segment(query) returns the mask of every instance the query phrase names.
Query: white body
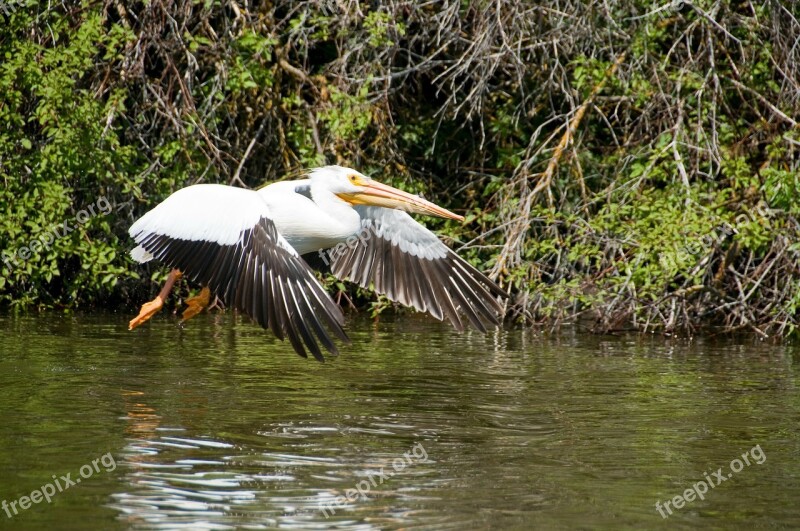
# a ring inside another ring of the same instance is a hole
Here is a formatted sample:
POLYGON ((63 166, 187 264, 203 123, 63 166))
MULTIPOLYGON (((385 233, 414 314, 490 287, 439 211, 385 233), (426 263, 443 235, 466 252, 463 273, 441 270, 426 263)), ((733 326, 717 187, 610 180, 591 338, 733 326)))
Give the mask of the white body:
POLYGON ((277 182, 264 187, 257 192, 267 207, 278 231, 300 255, 332 247, 358 232, 361 228, 360 216, 352 207, 319 184, 315 185, 310 178, 304 180, 277 182), (309 185, 314 200, 295 192, 296 188, 309 185))

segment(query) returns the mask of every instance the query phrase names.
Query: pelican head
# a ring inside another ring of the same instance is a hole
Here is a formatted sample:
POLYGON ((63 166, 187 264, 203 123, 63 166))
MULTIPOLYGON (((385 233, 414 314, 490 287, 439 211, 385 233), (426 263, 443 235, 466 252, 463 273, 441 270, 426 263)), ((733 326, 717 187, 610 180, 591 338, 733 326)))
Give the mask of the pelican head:
POLYGON ((327 166, 313 170, 310 175, 313 184, 319 184, 350 205, 361 205, 376 206, 401 210, 412 213, 421 214, 463 221, 463 217, 436 205, 420 197, 378 182, 353 169, 340 166, 327 166))

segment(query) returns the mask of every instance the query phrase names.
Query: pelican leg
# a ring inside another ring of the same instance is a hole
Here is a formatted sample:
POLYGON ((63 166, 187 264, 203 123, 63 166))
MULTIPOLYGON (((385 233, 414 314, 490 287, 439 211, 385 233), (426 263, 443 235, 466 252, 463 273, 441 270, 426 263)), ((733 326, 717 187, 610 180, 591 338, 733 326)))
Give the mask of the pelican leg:
POLYGON ((198 314, 209 305, 210 299, 210 291, 208 287, 203 287, 201 291, 198 295, 189 298, 185 301, 187 306, 182 315, 182 323, 187 321, 198 314))
POLYGON ((158 295, 153 300, 142 305, 139 315, 129 322, 129 330, 132 330, 145 322, 162 309, 164 302, 173 288, 175 282, 181 278, 182 274, 178 269, 173 269, 169 274, 167 280, 158 295))

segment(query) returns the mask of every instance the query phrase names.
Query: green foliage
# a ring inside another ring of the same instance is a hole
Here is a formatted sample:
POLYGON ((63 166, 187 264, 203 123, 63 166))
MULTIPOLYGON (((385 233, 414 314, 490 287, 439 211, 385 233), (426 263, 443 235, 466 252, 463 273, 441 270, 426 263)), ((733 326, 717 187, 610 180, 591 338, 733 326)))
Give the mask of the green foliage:
POLYGON ((106 32, 98 13, 91 11, 84 12, 77 22, 52 11, 39 15, 38 24, 48 24, 52 31, 52 42, 44 44, 27 39, 29 28, 37 23, 32 16, 19 10, 14 12, 0 42, 0 55, 6 58, 0 71, 0 131, 0 177, 5 185, 0 191, 0 245, 3 261, 0 267, 0 301, 18 306, 34 305, 47 306, 107 296, 121 279, 138 277, 116 257, 120 244, 113 228, 115 220, 108 202, 108 212, 98 208, 98 201, 117 190, 133 191, 137 185, 127 176, 136 171, 138 154, 133 146, 124 145, 111 124, 115 116, 124 110, 125 88, 117 88, 109 92, 104 100, 97 99, 85 81, 97 64, 114 58, 131 36, 119 28, 106 32), (85 220, 82 214, 90 207, 96 211, 85 220))
POLYGON ((355 96, 345 93, 335 87, 331 87, 330 92, 331 106, 319 115, 320 121, 326 125, 328 130, 333 137, 340 141, 344 141, 358 139, 371 123, 371 109, 366 100, 370 83, 366 82, 355 96))
MULTIPOLYGON (((625 327, 691 329, 698 323, 790 334, 797 329, 800 190, 796 117, 800 115, 800 55, 789 17, 774 16, 769 6, 710 2, 654 4, 645 0, 604 5, 578 2, 568 16, 523 2, 364 3, 278 1, 257 6, 204 2, 41 5, 27 0, 0 18, 0 254, 0 305, 68 308, 85 303, 113 304, 142 297, 135 289, 155 289, 164 271, 130 264, 126 231, 133 220, 177 188, 198 181, 254 186, 325 163, 349 164, 398 187, 424 195, 465 216, 467 222, 424 220, 477 267, 491 271, 516 294, 512 314, 529 322, 591 316, 600 330, 625 327), (42 245, 64 221, 75 229, 42 245), (76 216, 92 205, 97 212, 79 224, 76 216), (101 197, 114 207, 110 213, 98 211, 101 197)), ((392 306, 371 293, 328 279, 332 291, 378 313, 392 306)))
POLYGON ((405 25, 401 23, 394 24, 391 16, 388 12, 378 11, 374 11, 367 14, 363 23, 368 35, 368 41, 371 46, 376 47, 381 47, 390 46, 394 44, 391 38, 391 30, 393 29, 399 37, 405 35, 405 25))

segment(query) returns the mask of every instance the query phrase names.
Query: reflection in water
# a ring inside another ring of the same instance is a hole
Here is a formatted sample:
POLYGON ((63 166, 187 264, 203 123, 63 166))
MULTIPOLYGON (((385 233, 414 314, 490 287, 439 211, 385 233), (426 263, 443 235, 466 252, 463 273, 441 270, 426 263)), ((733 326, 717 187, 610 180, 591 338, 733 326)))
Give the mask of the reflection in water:
MULTIPOLYGON (((296 449, 297 453, 257 452, 220 441, 164 435, 145 441, 131 441, 123 455, 129 467, 125 482, 134 487, 126 492, 113 494, 113 507, 121 512, 130 524, 173 528, 184 524, 189 527, 222 528, 235 522, 237 526, 297 527, 306 528, 315 522, 324 527, 324 521, 338 517, 337 526, 343 528, 367 528, 392 519, 371 518, 367 510, 363 521, 358 514, 368 508, 372 497, 412 503, 426 498, 414 494, 418 488, 393 489, 391 483, 395 479, 425 485, 424 477, 430 474, 430 461, 421 442, 399 455, 373 455, 367 460, 309 456, 316 449, 324 450, 327 439, 338 430, 329 427, 301 424, 276 426, 263 436, 292 440, 292 444, 280 446, 286 449, 296 449)), ((362 433, 396 435, 391 423, 383 422, 381 428, 353 428, 362 433)))
POLYGON ((357 529, 622 528, 780 526, 797 520, 800 403, 795 348, 738 341, 666 341, 661 338, 590 336, 567 332, 553 337, 517 330, 459 334, 424 317, 410 316, 375 323, 357 319, 350 323, 354 343, 338 359, 322 364, 298 358, 286 345, 228 313, 201 316, 182 329, 166 316, 131 334, 125 328, 125 316, 0 318, 0 343, 11 353, 0 359, 0 408, 13 412, 0 427, 0 499, 14 500, 58 473, 75 470, 91 458, 112 450, 118 466, 115 471, 89 479, 48 505, 38 505, 13 520, 16 528, 224 529, 243 528, 357 529), (758 443, 768 458, 663 520, 654 504, 671 498, 758 443))
POLYGON ((156 431, 159 426, 160 416, 156 414, 154 409, 141 401, 145 393, 141 391, 123 390, 121 392, 125 409, 128 414, 122 419, 128 421, 128 425, 126 429, 126 435, 146 439, 150 438, 155 435, 156 431))

